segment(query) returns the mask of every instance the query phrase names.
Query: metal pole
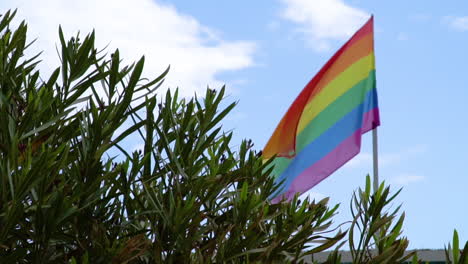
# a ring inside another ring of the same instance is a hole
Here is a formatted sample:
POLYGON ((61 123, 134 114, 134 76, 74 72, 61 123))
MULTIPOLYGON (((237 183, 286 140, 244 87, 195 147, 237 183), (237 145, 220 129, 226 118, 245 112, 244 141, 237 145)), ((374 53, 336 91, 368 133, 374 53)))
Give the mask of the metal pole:
POLYGON ((378 146, 377 127, 376 127, 372 130, 373 146, 373 186, 374 192, 377 192, 377 190, 379 186, 378 167, 378 146))

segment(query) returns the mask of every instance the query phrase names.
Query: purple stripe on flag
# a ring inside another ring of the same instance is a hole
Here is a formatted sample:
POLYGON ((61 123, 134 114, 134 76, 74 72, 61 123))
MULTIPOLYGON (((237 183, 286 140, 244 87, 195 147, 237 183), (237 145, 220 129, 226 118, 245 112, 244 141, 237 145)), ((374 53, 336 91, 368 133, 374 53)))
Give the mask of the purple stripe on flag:
POLYGON ((277 203, 283 198, 289 200, 293 198, 296 193, 303 193, 319 183, 359 153, 361 145, 361 135, 374 128, 380 124, 378 108, 375 108, 364 114, 362 127, 357 130, 349 137, 342 142, 332 151, 320 160, 305 170, 293 180, 288 190, 281 195, 273 199, 271 203, 277 203))

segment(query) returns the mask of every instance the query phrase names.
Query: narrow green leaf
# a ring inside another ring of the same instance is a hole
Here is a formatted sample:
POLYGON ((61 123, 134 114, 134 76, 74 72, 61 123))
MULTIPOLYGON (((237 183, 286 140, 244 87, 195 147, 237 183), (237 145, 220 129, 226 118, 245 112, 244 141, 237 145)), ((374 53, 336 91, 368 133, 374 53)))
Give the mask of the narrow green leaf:
POLYGON ((459 239, 457 230, 455 228, 453 235, 453 262, 457 264, 458 264, 460 250, 459 243, 459 239))

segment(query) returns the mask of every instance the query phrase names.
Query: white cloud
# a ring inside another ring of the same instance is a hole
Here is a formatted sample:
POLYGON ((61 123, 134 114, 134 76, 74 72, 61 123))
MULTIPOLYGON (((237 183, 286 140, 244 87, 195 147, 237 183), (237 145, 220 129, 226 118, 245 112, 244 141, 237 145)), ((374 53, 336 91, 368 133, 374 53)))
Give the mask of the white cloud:
POLYGON ((468 16, 457 17, 455 16, 447 16, 443 18, 443 22, 452 28, 459 31, 468 31, 468 16))
POLYGON ((409 184, 421 181, 425 179, 425 177, 420 175, 413 174, 407 173, 403 173, 405 174, 401 174, 394 178, 393 179, 392 181, 400 185, 409 185, 409 184))
POLYGON ((164 86, 168 87, 180 87, 182 95, 192 95, 195 91, 200 92, 205 90, 207 86, 217 88, 223 84, 221 80, 217 79, 216 75, 225 71, 239 70, 253 65, 253 55, 255 51, 255 43, 247 41, 225 41, 212 29, 200 24, 197 20, 192 17, 182 14, 172 6, 156 2, 152 0, 137 0, 133 1, 123 0, 83 0, 79 1, 47 0, 38 1, 30 0, 4 0, 0 5, 0 11, 4 12, 11 8, 18 8, 17 19, 27 19, 31 39, 39 38, 34 47, 38 50, 45 50, 42 58, 45 63, 41 66, 41 70, 48 73, 60 63, 56 52, 55 45, 58 41, 58 25, 61 24, 67 36, 71 38, 79 29, 82 35, 96 29, 97 47, 102 48, 109 44, 109 51, 119 48, 126 63, 139 59, 142 55, 146 56, 145 70, 144 75, 148 77, 156 77, 170 64, 171 70, 164 86))
POLYGON ((330 49, 330 40, 344 40, 348 38, 361 26, 362 26, 369 17, 368 13, 360 9, 351 6, 340 0, 317 0, 313 1, 307 0, 282 0, 286 6, 282 13, 282 17, 298 24, 299 28, 298 30, 304 33, 307 39, 315 50, 321 51, 330 49))

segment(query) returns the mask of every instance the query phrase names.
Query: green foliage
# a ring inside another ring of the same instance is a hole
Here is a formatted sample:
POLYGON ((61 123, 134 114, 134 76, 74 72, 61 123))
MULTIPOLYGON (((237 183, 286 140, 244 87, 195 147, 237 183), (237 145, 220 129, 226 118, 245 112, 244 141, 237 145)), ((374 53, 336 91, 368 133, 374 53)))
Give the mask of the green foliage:
POLYGON ((465 244, 464 248, 460 251, 459 243, 459 239, 457 230, 454 230, 452 244, 453 242, 453 249, 451 244, 449 242, 448 247, 449 248, 445 248, 446 259, 446 263, 452 264, 468 264, 468 240, 465 244))
POLYGON ((402 229, 404 218, 404 213, 398 218, 398 212, 401 206, 399 206, 391 212, 387 208, 392 202, 401 190, 390 196, 390 187, 386 186, 382 182, 376 192, 371 193, 371 181, 368 175, 364 191, 360 188, 353 195, 350 207, 352 215, 354 219, 349 230, 349 243, 351 254, 353 259, 353 263, 402 263, 411 258, 414 254, 404 255, 409 242, 405 237, 401 237, 402 229))
MULTIPOLYGON (((393 210, 388 210, 398 193, 391 195, 389 187, 382 183, 376 192, 371 193, 371 182, 368 176, 364 190, 360 189, 352 196, 351 207, 353 220, 347 232, 331 230, 332 219, 339 207, 327 208, 328 198, 321 201, 297 200, 273 204, 268 201, 280 188, 270 176, 271 160, 266 162, 253 149, 252 141, 243 141, 237 149, 233 149, 232 134, 222 131, 221 122, 234 107, 235 103, 222 107, 225 89, 215 90, 208 89, 203 97, 179 98, 178 91, 168 91, 159 99, 153 94, 162 85, 169 68, 153 80, 142 78, 145 57, 130 65, 122 65, 119 49, 108 55, 96 49, 94 32, 82 38, 78 35, 67 40, 59 27, 59 54, 61 63, 46 80, 37 69, 40 54, 26 58, 25 51, 31 44, 26 40, 27 25, 24 21, 12 30, 11 25, 15 12, 8 11, 0 19, 0 263, 212 263, 216 262, 245 263, 303 263, 317 253, 334 248, 325 263, 341 263, 339 248, 348 241, 354 263, 400 263, 411 260, 418 264, 417 254, 404 255, 409 241, 401 235, 405 213, 399 215, 400 206, 393 210), (143 142, 142 150, 128 151, 129 140, 143 142), (109 153, 119 153, 111 158, 109 153)), ((447 263, 468 263, 468 241, 460 251, 457 230, 446 250, 447 263)))
POLYGON ((389 208, 401 190, 390 196, 390 187, 385 185, 383 181, 375 192, 371 192, 371 180, 368 174, 366 181, 364 190, 360 188, 353 195, 350 206, 351 212, 353 219, 348 230, 348 240, 340 243, 337 248, 329 253, 326 260, 322 264, 342 264, 340 248, 347 241, 352 259, 352 263, 358 264, 402 263, 420 263, 416 252, 404 255, 409 242, 405 237, 401 237, 404 218, 404 213, 398 218, 399 206, 391 212, 389 208))
POLYGON ((337 208, 328 209, 326 200, 298 202, 297 198, 288 203, 270 204, 267 199, 279 188, 269 176, 268 165, 254 152, 250 141, 244 141, 236 151, 231 148, 232 133, 223 132, 219 123, 236 104, 220 107, 225 90, 208 90, 203 98, 181 99, 169 90, 160 101, 152 94, 162 83, 169 69, 156 78, 148 80, 142 78, 145 57, 130 65, 122 65, 118 49, 109 55, 96 51, 94 32, 82 38, 78 35, 67 40, 59 28, 59 54, 62 63, 46 80, 36 69, 38 57, 25 58, 27 25, 23 22, 15 29, 10 28, 15 12, 7 12, 1 17, 0 32, 0 263, 136 263, 287 262, 303 262, 306 256, 334 246, 345 234, 328 231, 337 208), (144 144, 143 150, 130 152, 122 142, 134 140, 137 135, 144 144), (116 157, 108 157, 111 150, 120 152, 116 157))

